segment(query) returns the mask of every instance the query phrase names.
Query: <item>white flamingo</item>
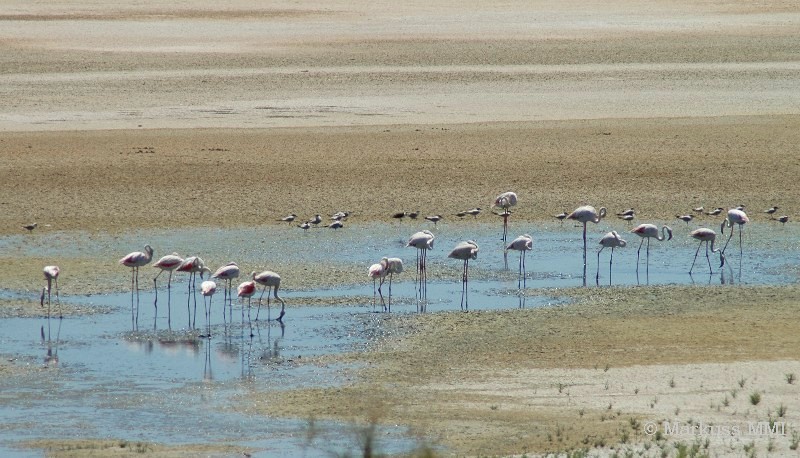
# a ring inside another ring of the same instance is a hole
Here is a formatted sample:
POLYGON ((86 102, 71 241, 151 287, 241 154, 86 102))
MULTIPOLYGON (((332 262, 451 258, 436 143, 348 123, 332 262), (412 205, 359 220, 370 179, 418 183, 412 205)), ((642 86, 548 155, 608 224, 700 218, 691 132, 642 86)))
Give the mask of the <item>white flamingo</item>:
POLYGON ((518 289, 526 285, 526 271, 525 260, 526 252, 532 250, 532 237, 528 234, 524 234, 513 240, 506 248, 506 250, 515 250, 520 252, 518 282, 518 289))
MULTIPOLYGON (((281 276, 272 271, 267 270, 260 273, 253 271, 251 275, 254 281, 258 284, 264 287, 259 298, 256 320, 257 322, 260 311, 260 307, 263 296, 267 289, 274 290, 274 296, 281 304, 281 310, 279 316, 276 321, 281 322, 285 312, 285 303, 283 299, 278 296, 278 291, 281 281, 281 276)), ((270 300, 269 293, 267 293, 268 320, 269 320, 270 300)))
POLYGON ((170 312, 171 304, 171 280, 174 270, 178 268, 183 263, 184 259, 180 257, 177 253, 171 253, 173 254, 164 256, 154 263, 152 267, 160 269, 159 273, 153 278, 155 295, 154 304, 156 316, 157 316, 157 278, 165 271, 169 271, 168 284, 168 316, 172 313, 170 312))
POLYGON ((644 223, 629 231, 637 235, 642 239, 638 250, 637 251, 637 275, 639 268, 640 250, 646 238, 647 242, 647 255, 646 266, 647 272, 649 275, 649 251, 650 239, 653 238, 659 241, 670 240, 672 239, 672 229, 665 225, 662 227, 660 233, 658 227, 653 224, 644 223))
POLYGON ((601 248, 597 254, 597 260, 598 264, 596 276, 596 283, 599 283, 599 271, 600 253, 606 248, 611 248, 611 254, 609 264, 609 286, 611 283, 611 277, 614 249, 618 247, 625 247, 628 243, 623 239, 622 239, 616 231, 611 231, 604 235, 599 242, 601 248))
POLYGON ((55 283, 57 301, 59 306, 59 318, 63 318, 63 314, 60 302, 58 290, 58 277, 60 272, 60 268, 54 265, 44 266, 43 273, 44 277, 47 282, 47 286, 43 288, 40 300, 41 307, 42 305, 43 307, 45 292, 47 293, 48 310, 47 315, 49 320, 51 312, 51 292, 52 284, 55 283))
POLYGON ((690 269, 689 274, 691 274, 701 247, 705 241, 706 249, 706 256, 710 272, 710 274, 713 274, 713 270, 711 266, 709 255, 709 241, 711 245, 711 252, 713 253, 720 252, 720 268, 724 265, 725 261, 724 254, 721 249, 713 247, 715 244, 716 234, 713 230, 706 228, 698 228, 690 233, 690 237, 700 241, 690 269))
POLYGON ((743 251, 742 246, 742 231, 743 225, 749 222, 749 218, 744 211, 737 209, 732 209, 727 212, 727 216, 722 222, 720 228, 723 235, 726 227, 731 229, 725 245, 722 250, 723 255, 733 235, 734 224, 737 224, 739 228, 740 256, 741 257, 743 251))
POLYGON ((210 280, 202 281, 201 288, 201 293, 204 298, 204 310, 205 310, 207 327, 208 332, 207 337, 211 338, 210 330, 211 308, 211 302, 217 286, 215 282, 210 280), (207 306, 205 299, 208 296, 208 301, 207 306))
POLYGON ((510 208, 517 205, 518 198, 516 193, 509 191, 498 195, 493 203, 493 207, 501 208, 504 212, 500 215, 503 217, 503 230, 502 241, 506 243, 508 235, 508 217, 511 215, 510 208))
POLYGON ((600 208, 599 213, 593 206, 588 205, 579 207, 569 214, 566 219, 578 221, 583 224, 583 266, 584 286, 586 282, 587 249, 587 241, 586 237, 587 227, 587 223, 590 222, 597 224, 603 218, 607 215, 607 210, 604 206, 600 208))
POLYGON ((132 269, 131 286, 131 305, 132 321, 135 328, 138 319, 139 297, 138 278, 139 268, 150 263, 152 259, 154 251, 148 243, 142 252, 133 252, 120 259, 119 263, 132 269), (136 313, 134 318, 133 303, 134 288, 136 293, 136 313))
POLYGON ((461 310, 468 310, 468 265, 470 259, 476 260, 479 248, 476 242, 472 240, 460 242, 448 255, 449 258, 463 260, 462 284, 461 310))
POLYGON ((427 299, 427 271, 426 267, 427 251, 434 247, 435 236, 430 230, 424 230, 415 233, 409 238, 406 247, 413 247, 417 249, 416 270, 417 278, 417 282, 420 300, 427 299))
MULTIPOLYGON (((392 258, 385 257, 381 259, 381 263, 386 273, 389 277, 389 287, 388 312, 392 312, 391 311, 392 285, 393 275, 402 273, 404 268, 402 259, 394 257, 392 258)), ((387 311, 386 305, 383 311, 387 311)))
POLYGON ((224 292, 223 307, 223 318, 225 318, 225 303, 226 298, 230 309, 232 312, 232 283, 233 279, 238 278, 240 274, 240 270, 238 266, 235 262, 231 262, 219 268, 213 273, 211 278, 216 278, 226 282, 226 287, 224 292))

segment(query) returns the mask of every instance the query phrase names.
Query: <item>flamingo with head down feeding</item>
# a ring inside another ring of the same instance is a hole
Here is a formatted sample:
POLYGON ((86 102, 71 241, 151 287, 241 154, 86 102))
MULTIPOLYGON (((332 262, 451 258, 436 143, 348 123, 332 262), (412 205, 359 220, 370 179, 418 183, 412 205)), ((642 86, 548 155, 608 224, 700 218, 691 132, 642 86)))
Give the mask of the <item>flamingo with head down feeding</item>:
POLYGON ((623 239, 622 239, 616 231, 611 231, 604 235, 599 242, 602 248, 598 251, 597 256, 598 266, 596 276, 596 283, 599 283, 599 265, 601 252, 606 248, 611 248, 611 254, 609 262, 609 285, 611 285, 611 278, 613 258, 614 249, 620 247, 625 247, 628 243, 623 239))
POLYGON ((528 234, 524 234, 511 241, 505 250, 515 250, 520 252, 518 280, 518 290, 524 286, 526 287, 526 271, 525 258, 526 252, 532 250, 532 237, 528 234))
POLYGON ((586 283, 587 247, 587 241, 586 237, 587 227, 587 223, 590 222, 597 224, 603 218, 607 215, 607 210, 604 206, 600 208, 599 213, 593 206, 587 205, 576 208, 571 214, 567 215, 566 219, 578 221, 583 224, 583 268, 584 286, 586 283))
POLYGON ((131 309, 134 328, 138 322, 138 315, 139 299, 138 276, 139 268, 150 263, 152 259, 154 251, 148 243, 142 252, 133 252, 120 259, 119 263, 132 269, 131 286, 131 309), (134 318, 133 302, 134 288, 136 293, 136 313, 134 318))
POLYGON ((726 218, 722 222, 720 226, 721 232, 724 236, 724 231, 726 227, 731 229, 725 245, 722 250, 723 255, 733 235, 734 229, 734 224, 738 225, 739 229, 740 257, 741 258, 743 252, 742 245, 742 229, 744 225, 749 222, 749 218, 743 210, 736 209, 728 210, 726 218))
MULTIPOLYGON (((281 281, 281 276, 272 271, 267 270, 260 273, 253 271, 251 274, 253 281, 264 287, 259 298, 256 320, 257 322, 260 311, 260 307, 263 296, 267 289, 274 290, 274 298, 280 302, 282 307, 279 316, 276 321, 281 322, 285 314, 285 303, 283 299, 278 296, 278 291, 281 281)), ((269 293, 267 293, 268 320, 269 320, 270 300, 269 293)))
POLYGON ((460 242, 455 247, 448 256, 450 258, 463 260, 462 281, 461 310, 468 310, 468 267, 470 259, 476 259, 478 254, 479 248, 478 244, 472 240, 460 242))
POLYGON ((706 248, 706 257, 708 262, 710 274, 713 274, 713 270, 711 266, 709 255, 709 241, 711 245, 711 252, 714 253, 719 252, 720 256, 720 267, 724 266, 725 260, 724 254, 721 249, 714 247, 715 243, 716 234, 713 230, 706 228, 700 228, 691 232, 689 236, 699 241, 699 244, 690 269, 689 274, 691 274, 701 247, 705 242, 706 248))

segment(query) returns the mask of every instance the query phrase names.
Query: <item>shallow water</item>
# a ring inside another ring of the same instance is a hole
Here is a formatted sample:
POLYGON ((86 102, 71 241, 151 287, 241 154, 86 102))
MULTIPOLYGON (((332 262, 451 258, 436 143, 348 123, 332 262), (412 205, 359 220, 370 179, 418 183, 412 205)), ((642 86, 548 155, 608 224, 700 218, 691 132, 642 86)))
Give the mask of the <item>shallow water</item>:
MULTIPOLYGON (((0 379, 0 455, 28 455, 12 446, 16 441, 38 438, 108 438, 176 444, 191 443, 233 443, 273 452, 300 453, 305 444, 305 423, 233 412, 229 407, 233 401, 246 402, 248 392, 308 386, 334 386, 348 381, 342 365, 323 362, 305 363, 321 356, 359 350, 388 332, 381 323, 391 316, 372 304, 373 284, 366 277, 367 266, 385 256, 403 257, 406 271, 392 279, 392 312, 413 314, 417 309, 414 267, 416 252, 403 243, 414 232, 429 224, 350 225, 337 232, 319 229, 305 233, 293 226, 238 229, 199 229, 175 231, 139 231, 117 237, 103 234, 44 233, 34 243, 22 236, 0 237, 0 249, 15 256, 47 257, 56 263, 59 256, 96 256, 115 260, 149 242, 156 250, 156 257, 167 252, 197 252, 195 247, 210 247, 201 254, 213 267, 235 259, 245 272, 278 259, 280 263, 305 262, 321 257, 328 265, 363 266, 364 282, 325 289, 296 288, 288 275, 283 276, 281 295, 288 302, 285 324, 264 321, 266 310, 261 310, 260 322, 242 320, 242 308, 234 301, 232 321, 223 320, 221 287, 213 299, 211 337, 206 339, 202 297, 198 295, 197 331, 189 330, 186 281, 176 276, 170 296, 171 331, 167 322, 167 289, 160 288, 158 317, 154 314, 152 286, 142 281, 138 322, 132 318, 130 293, 61 297, 64 302, 97 305, 111 312, 63 319, 13 318, 0 320, 0 345, 2 357, 37 370, 0 379)), ((527 255, 527 293, 518 295, 518 253, 508 253, 506 270, 498 220, 496 224, 442 224, 434 230, 438 239, 428 257, 427 313, 461 310, 461 262, 445 257, 458 240, 475 239, 481 247, 478 259, 470 262, 469 310, 509 309, 547 305, 555 302, 543 288, 575 287, 583 285, 581 228, 565 224, 516 225, 512 220, 509 238, 525 232, 534 236, 534 250, 527 255)), ((792 225, 749 224, 745 232, 743 257, 739 256, 738 235, 730 243, 726 268, 720 269, 712 256, 712 276, 702 251, 692 277, 687 273, 698 244, 687 235, 694 226, 674 225, 675 239, 651 244, 648 276, 643 247, 638 279, 635 268, 638 237, 625 233, 627 225, 590 225, 587 285, 686 284, 784 284, 797 282, 800 262, 800 233, 792 225), (601 254, 599 279, 595 282, 597 240, 609 229, 618 230, 630 245, 615 251, 612 278, 608 274, 608 249, 601 254)), ((400 427, 381 434, 382 451, 406 451, 414 444, 400 427)), ((343 448, 355 443, 349 425, 326 423, 330 445, 343 448)), ((0 291, 0 298, 28 297, 31 292, 0 291)), ((388 300, 388 282, 381 289, 388 300)), ((272 319, 279 310, 273 304, 272 319)), ((121 278, 129 273, 120 267, 121 278)), ((61 286, 69 279, 66 271, 61 286)))

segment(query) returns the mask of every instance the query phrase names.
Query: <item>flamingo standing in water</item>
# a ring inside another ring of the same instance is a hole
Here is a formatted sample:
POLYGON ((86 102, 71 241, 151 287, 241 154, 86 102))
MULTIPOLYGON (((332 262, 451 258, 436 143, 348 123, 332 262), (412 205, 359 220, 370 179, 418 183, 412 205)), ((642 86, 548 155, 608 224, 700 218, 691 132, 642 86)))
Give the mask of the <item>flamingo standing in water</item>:
POLYGON ((207 337, 211 338, 210 329, 211 305, 211 301, 215 292, 217 287, 216 283, 210 280, 202 281, 201 288, 201 293, 204 298, 204 308, 206 316, 207 330, 208 330, 207 337), (207 306, 205 298, 208 297, 208 301, 207 306))
POLYGON ((41 307, 42 305, 43 307, 45 292, 47 293, 48 311, 48 319, 50 318, 51 310, 51 288, 53 283, 55 283, 57 301, 59 306, 59 318, 63 318, 63 314, 58 293, 58 277, 60 272, 60 268, 54 265, 44 266, 43 273, 44 277, 47 282, 47 286, 43 288, 40 300, 41 307))
POLYGON ((628 243, 622 239, 616 231, 611 231, 604 235, 599 242, 601 248, 597 254, 597 258, 598 266, 596 276, 596 283, 599 283, 599 271, 600 253, 606 248, 611 248, 611 254, 609 264, 609 285, 611 285, 611 277, 614 247, 625 247, 628 243))
MULTIPOLYGON (((257 322, 260 311, 260 307, 263 296, 267 289, 267 288, 274 289, 274 298, 280 302, 282 307, 279 316, 276 320, 281 323, 285 312, 285 303, 283 299, 278 296, 278 291, 281 281, 281 277, 277 273, 270 271, 264 271, 260 273, 253 271, 251 275, 254 281, 258 284, 264 286, 260 297, 259 298, 256 320, 257 322)), ((270 300, 268 292, 267 295, 268 320, 269 320, 270 300)))
POLYGON ((381 289, 385 278, 388 274, 388 271, 384 267, 383 263, 378 263, 371 265, 368 271, 368 276, 373 279, 373 302, 372 304, 374 312, 374 309, 376 301, 376 281, 380 278, 380 284, 377 289, 377 293, 380 294, 382 304, 385 309, 385 303, 382 294, 381 289))
POLYGON ((508 218, 511 214, 509 209, 517 204, 517 194, 513 192, 509 191, 503 193, 496 197, 492 207, 502 208, 504 212, 500 215, 503 217, 503 230, 502 241, 506 243, 508 234, 508 218))
MULTIPOLYGON (((196 316, 196 295, 191 294, 193 290, 196 291, 196 275, 199 273, 202 280, 204 273, 211 273, 210 269, 206 267, 203 260, 196 256, 192 256, 184 259, 184 260, 175 270, 178 272, 185 272, 189 273, 189 278, 187 294, 187 313, 189 317, 189 327, 192 327, 191 300, 193 296, 195 299, 195 318, 196 316)), ((168 313, 168 324, 171 328, 171 317, 168 313)))
POLYGON ((415 233, 408 240, 406 247, 413 247, 417 249, 416 271, 419 296, 421 301, 427 299, 427 271, 426 267, 427 251, 433 248, 435 237, 431 231, 427 230, 423 230, 415 233))
POLYGON ((450 258, 462 260, 464 261, 462 276, 462 286, 461 309, 464 310, 468 310, 468 265, 470 259, 476 260, 479 248, 476 242, 472 240, 461 242, 454 248, 448 256, 450 258))
MULTIPOLYGON (((240 299, 247 298, 248 322, 250 318, 251 299, 257 290, 255 282, 251 280, 240 284, 237 289, 237 295, 240 299)), ((244 305, 242 305, 242 325, 244 322, 244 305)), ((251 337, 253 336, 251 328, 251 337)))
POLYGON ((211 278, 216 278, 226 282, 226 287, 224 292, 223 307, 223 318, 225 318, 225 301, 227 300, 229 308, 232 310, 232 283, 233 279, 238 278, 240 273, 240 270, 238 266, 234 261, 219 268, 213 273, 211 278))
POLYGON ((180 266, 183 262, 185 260, 176 253, 162 257, 152 266, 160 269, 159 273, 153 278, 155 295, 154 304, 156 316, 157 319, 157 278, 165 271, 169 271, 168 284, 168 317, 171 313, 171 279, 174 270, 180 266))
POLYGON ((532 238, 529 234, 524 234, 513 240, 506 248, 506 250, 515 250, 520 252, 518 283, 518 289, 526 285, 526 275, 525 258, 526 252, 532 250, 532 238))
POLYGON ((603 218, 607 215, 607 210, 604 206, 600 208, 599 212, 592 206, 587 205, 579 207, 567 216, 566 219, 578 221, 583 224, 583 268, 584 286, 586 283, 587 247, 586 230, 587 232, 587 223, 590 222, 597 224, 603 218))
POLYGON ((148 243, 144 248, 144 252, 133 252, 120 259, 119 263, 132 269, 131 285, 131 304, 132 320, 134 328, 138 322, 139 297, 138 276, 139 268, 150 263, 152 259, 154 251, 148 243), (136 292, 136 314, 134 319, 133 304, 134 288, 136 292))
POLYGON ((711 252, 713 253, 720 252, 720 268, 724 265, 725 261, 724 254, 721 249, 718 248, 714 249, 716 234, 713 230, 706 228, 700 228, 691 232, 690 235, 693 239, 700 241, 691 267, 689 273, 691 275, 694 266, 700 249, 704 242, 706 246, 706 256, 709 266, 710 274, 713 274, 713 270, 711 266, 709 255, 709 241, 711 245, 711 252))
POLYGON ((737 209, 732 209, 727 212, 727 216, 722 222, 720 228, 723 235, 725 227, 731 228, 730 233, 725 245, 722 250, 723 255, 733 235, 734 229, 734 224, 737 224, 739 228, 740 254, 740 259, 743 251, 742 246, 742 229, 743 225, 749 222, 749 218, 744 211, 737 209))
MULTIPOLYGON (((381 259, 381 263, 386 273, 389 277, 389 287, 388 312, 391 312, 392 282, 394 274, 399 274, 403 272, 403 263, 402 259, 394 257, 390 258, 385 257, 381 259)), ((384 307, 384 311, 388 311, 385 305, 384 307)))
POLYGON ((659 241, 670 240, 672 239, 672 229, 664 224, 659 234, 659 229, 655 224, 641 224, 629 232, 636 234, 642 238, 639 248, 637 251, 637 267, 636 271, 638 276, 640 252, 643 243, 647 238, 647 254, 646 269, 649 276, 649 251, 650 239, 654 238, 659 241))

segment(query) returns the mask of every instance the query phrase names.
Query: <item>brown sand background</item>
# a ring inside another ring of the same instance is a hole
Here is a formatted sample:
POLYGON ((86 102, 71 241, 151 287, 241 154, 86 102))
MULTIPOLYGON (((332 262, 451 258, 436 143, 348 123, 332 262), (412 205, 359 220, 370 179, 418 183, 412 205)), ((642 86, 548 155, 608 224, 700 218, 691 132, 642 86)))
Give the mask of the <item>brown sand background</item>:
MULTIPOLYGON (((775 204, 796 220, 800 193, 800 5, 790 1, 675 1, 348 2, 257 2, 37 3, 4 1, 0 21, 0 235, 23 233, 20 225, 37 221, 41 231, 124 232, 132 229, 263 225, 293 211, 302 217, 351 210, 353 221, 387 221, 395 210, 448 214, 476 206, 487 207, 496 194, 512 188, 522 198, 514 217, 534 222, 585 203, 618 211, 633 206, 641 219, 669 220, 695 206, 722 207, 745 204, 753 217, 775 204)), ((764 420, 782 403, 797 422, 800 396, 782 378, 797 369, 797 288, 662 288, 563 293, 582 301, 580 307, 494 314, 450 314, 403 318, 409 337, 364 357, 376 368, 360 374, 348 389, 288 392, 280 408, 257 399, 251 410, 288 415, 358 419, 366 392, 382 395, 380 421, 410 424, 464 454, 557 450, 619 443, 629 429, 628 443, 642 448, 648 441, 629 419, 764 420), (754 389, 764 392, 765 404, 752 407, 745 397, 754 389), (737 398, 731 397, 741 377, 747 380, 737 398), (430 375, 428 367, 450 368, 430 375), (681 351, 658 352, 666 345, 681 351)), ((48 260, 17 259, 13 253, 0 253, 0 279, 16 289, 48 260)), ((713 442, 714 454, 744 454, 748 439, 735 444, 713 442)), ((93 260, 79 260, 72 271, 87 273, 93 260)), ((790 438, 781 438, 776 450, 790 454, 790 438)), ((757 438, 758 453, 769 451, 768 439, 757 438)), ((73 293, 97 288, 90 279, 73 293)))

